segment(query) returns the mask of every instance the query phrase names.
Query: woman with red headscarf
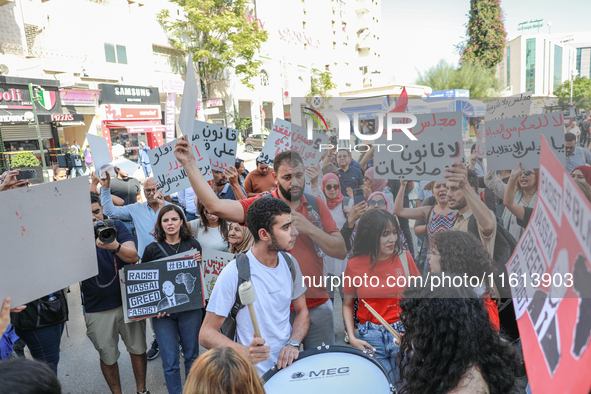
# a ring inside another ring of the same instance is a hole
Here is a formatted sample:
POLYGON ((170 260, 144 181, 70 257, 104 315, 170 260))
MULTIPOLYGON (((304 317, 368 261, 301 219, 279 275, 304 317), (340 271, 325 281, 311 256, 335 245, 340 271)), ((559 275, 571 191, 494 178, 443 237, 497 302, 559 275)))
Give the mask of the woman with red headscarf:
POLYGON ((584 165, 582 166, 577 167, 571 172, 571 177, 576 181, 582 182, 591 185, 591 167, 589 166, 584 165))
MULTIPOLYGON (((329 173, 322 176, 321 188, 326 198, 327 205, 336 224, 339 229, 343 227, 353 204, 353 199, 342 195, 339 178, 334 173, 329 173)), ((340 277, 346 268, 347 258, 341 260, 328 256, 324 256, 324 276, 336 276, 340 277)), ((329 297, 334 301, 334 290, 337 288, 328 288, 329 297)), ((338 289, 342 297, 342 285, 338 289)), ((327 280, 327 286, 331 282, 327 280)))

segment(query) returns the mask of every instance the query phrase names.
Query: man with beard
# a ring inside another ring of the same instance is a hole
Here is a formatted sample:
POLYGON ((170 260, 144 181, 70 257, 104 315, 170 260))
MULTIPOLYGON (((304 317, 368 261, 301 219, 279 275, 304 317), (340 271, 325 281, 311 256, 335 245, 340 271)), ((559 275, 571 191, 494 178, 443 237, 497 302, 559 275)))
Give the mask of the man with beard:
POLYGON ((473 215, 476 220, 478 228, 478 234, 473 234, 479 237, 491 256, 494 256, 494 248, 497 226, 495 213, 489 210, 476 191, 479 186, 479 182, 478 177, 475 171, 469 170, 460 162, 454 162, 452 167, 446 168, 447 174, 444 175, 447 180, 448 192, 448 207, 457 211, 455 222, 451 230, 469 232, 469 219, 473 215))
MULTIPOLYGON (((278 188, 271 193, 272 197, 280 199, 291 205, 293 223, 299 234, 296 240, 292 254, 301 264, 302 275, 312 284, 306 293, 306 301, 310 315, 310 328, 303 344, 305 349, 319 346, 323 343, 329 345, 334 343, 334 331, 333 308, 326 291, 325 283, 321 280, 323 275, 323 259, 319 257, 314 247, 314 242, 326 255, 339 259, 345 259, 347 252, 345 243, 325 203, 320 199, 304 194, 305 179, 303 161, 295 151, 280 152, 273 161, 278 188), (322 230, 308 221, 308 200, 314 198, 322 224, 322 230)), ((175 156, 185 169, 192 186, 199 199, 207 208, 209 212, 232 222, 244 223, 248 208, 259 196, 240 201, 220 200, 211 190, 195 163, 188 142, 184 139, 179 139, 175 147, 175 156)))
POLYGON ((246 253, 252 286, 256 289, 257 299, 253 304, 260 329, 260 338, 255 336, 253 325, 247 308, 241 308, 236 315, 236 338, 235 342, 220 333, 221 326, 230 314, 236 299, 236 292, 239 282, 239 264, 235 259, 223 270, 217 280, 209 301, 205 318, 200 333, 200 343, 208 349, 215 348, 231 347, 240 352, 254 363, 261 376, 276 363, 280 369, 288 366, 298 357, 300 344, 306 335, 310 324, 310 318, 304 294, 306 290, 302 280, 302 274, 296 259, 280 252, 290 251, 296 242, 297 231, 292 226, 293 221, 290 208, 287 203, 277 198, 264 198, 256 201, 249 206, 246 216, 246 223, 255 240, 254 246, 246 253), (290 321, 290 304, 294 308, 296 317, 292 328, 290 321), (286 257, 291 260, 291 268, 286 257))

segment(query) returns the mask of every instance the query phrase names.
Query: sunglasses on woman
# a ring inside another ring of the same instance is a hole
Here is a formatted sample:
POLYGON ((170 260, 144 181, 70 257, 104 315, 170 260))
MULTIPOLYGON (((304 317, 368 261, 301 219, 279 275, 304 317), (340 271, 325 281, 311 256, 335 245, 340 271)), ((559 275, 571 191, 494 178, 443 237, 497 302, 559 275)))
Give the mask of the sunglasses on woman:
POLYGON ((535 173, 534 171, 528 170, 526 171, 525 171, 520 175, 522 176, 526 176, 526 177, 535 173))
POLYGON ((332 190, 337 190, 339 187, 339 185, 327 185, 326 184, 325 189, 329 191, 332 190))
POLYGON ((380 200, 378 201, 374 200, 370 200, 368 203, 370 207, 373 206, 377 205, 376 204, 381 207, 385 206, 386 205, 386 201, 384 200, 380 200))

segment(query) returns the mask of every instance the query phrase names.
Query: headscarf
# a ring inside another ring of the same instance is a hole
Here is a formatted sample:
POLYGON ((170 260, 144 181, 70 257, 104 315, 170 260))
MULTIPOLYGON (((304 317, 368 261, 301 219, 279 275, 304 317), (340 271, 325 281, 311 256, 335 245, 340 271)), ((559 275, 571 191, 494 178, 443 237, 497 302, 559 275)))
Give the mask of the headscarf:
POLYGON ((333 173, 328 173, 323 176, 321 184, 322 190, 326 196, 327 204, 328 208, 332 210, 336 207, 342 202, 344 198, 342 194, 341 189, 339 178, 333 173), (337 181, 337 188, 338 192, 337 197, 332 199, 327 196, 325 191, 325 187, 327 183, 327 181, 333 179, 337 181))
POLYGON ((388 196, 384 192, 380 191, 372 193, 368 198, 368 201, 372 199, 373 196, 377 195, 381 195, 384 199, 386 202, 386 208, 388 212, 392 213, 391 206, 388 196))
POLYGON ((250 231, 246 226, 239 226, 243 238, 241 242, 237 245, 229 244, 229 252, 235 254, 241 253, 248 250, 253 246, 255 242, 254 237, 250 231))
POLYGON ((387 179, 375 179, 374 176, 374 167, 370 167, 372 168, 367 169, 365 173, 365 177, 366 175, 372 182, 372 192, 380 192, 384 190, 386 188, 388 181, 387 179))
POLYGON ((584 166, 579 166, 574 169, 573 171, 575 170, 579 170, 582 172, 587 184, 591 185, 591 168, 590 166, 582 165, 584 166))

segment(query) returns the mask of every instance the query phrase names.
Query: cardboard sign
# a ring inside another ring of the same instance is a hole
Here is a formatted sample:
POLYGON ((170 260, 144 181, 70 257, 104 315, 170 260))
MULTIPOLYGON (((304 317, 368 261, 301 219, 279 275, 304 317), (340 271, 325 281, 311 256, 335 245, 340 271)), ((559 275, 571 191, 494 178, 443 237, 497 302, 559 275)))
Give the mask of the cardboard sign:
POLYGON ((185 81, 178 123, 180 130, 183 135, 191 135, 195 118, 197 105, 199 97, 199 91, 197 85, 193 63, 192 53, 189 52, 187 59, 187 69, 185 77, 185 81))
POLYGON ((144 319, 155 316, 161 312, 172 313, 203 308, 204 304, 199 264, 190 256, 188 257, 170 258, 152 262, 124 266, 120 277, 122 281, 122 295, 126 322, 144 319))
MULTIPOLYGON (((190 182, 184 169, 181 164, 177 161, 174 152, 174 147, 178 139, 171 142, 166 143, 159 147, 148 151, 150 161, 154 176, 157 182, 157 186, 165 196, 190 187, 190 182)), ((212 180, 211 166, 208 159, 204 152, 200 151, 195 144, 191 144, 193 148, 193 154, 198 166, 206 180, 212 180)))
POLYGON ((273 161, 276 155, 283 151, 292 150, 300 155, 304 163, 304 167, 308 168, 313 165, 318 166, 321 159, 320 144, 328 144, 329 138, 325 134, 313 132, 313 140, 307 140, 307 129, 284 120, 277 118, 262 150, 258 158, 258 160, 270 166, 273 166, 273 161))
POLYGON ((84 176, 66 180, 0 192, 0 205, 2 209, 2 225, 0 229, 0 248, 2 255, 0 262, 0 301, 11 296, 13 308, 97 275, 98 269, 88 184, 88 177, 84 176), (56 234, 67 235, 68 242, 66 249, 56 243, 56 234), (66 254, 59 252, 68 249, 66 254))
MULTIPOLYGON (((517 117, 529 116, 530 114, 532 92, 527 92, 517 95, 503 98, 487 103, 485 115, 485 123, 493 120, 506 119, 517 117)), ((486 157, 485 127, 480 124, 477 133, 477 146, 476 153, 478 157, 482 158, 486 157)))
POLYGON ((544 135, 555 155, 564 163, 566 159, 565 152, 565 144, 563 118, 562 112, 495 120, 485 123, 487 170, 504 170, 517 168, 520 162, 523 169, 532 168, 538 168, 540 159, 540 135, 544 135))
POLYGON ((223 171, 227 167, 236 165, 235 163, 239 132, 237 130, 223 126, 195 120, 192 136, 192 142, 198 146, 200 151, 205 151, 209 157, 212 169, 219 171, 223 171))
POLYGON ((521 238, 514 254, 507 264, 508 278, 512 293, 531 391, 535 394, 552 392, 571 393, 587 393, 591 388, 591 380, 587 374, 591 369, 591 352, 589 348, 591 333, 591 244, 591 205, 579 187, 570 177, 544 137, 542 136, 541 148, 540 175, 537 204, 528 226, 521 238))
POLYGON ((224 252, 208 248, 202 248, 202 265, 201 263, 203 279, 202 279, 204 299, 209 300, 215 284, 220 273, 225 266, 233 260, 235 259, 235 254, 224 252))
MULTIPOLYGON (((392 140, 388 140, 385 134, 378 138, 374 155, 375 177, 379 179, 398 179, 417 180, 446 181, 444 168, 452 165, 453 161, 461 161, 463 157, 462 130, 462 112, 446 112, 431 114, 417 114, 417 125, 409 129, 418 141, 409 140, 400 130, 394 130, 392 140)), ((401 119, 401 123, 408 123, 408 120, 401 119)))
MULTIPOLYGON (((90 147, 93 160, 94 167, 97 177, 102 178, 101 170, 106 169, 108 164, 112 162, 111 154, 106 140, 104 137, 100 137, 92 134, 86 133, 87 140, 90 147)), ((113 171, 109 171, 111 177, 115 177, 116 175, 113 171)))

